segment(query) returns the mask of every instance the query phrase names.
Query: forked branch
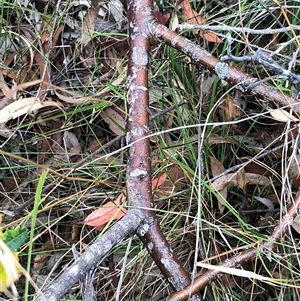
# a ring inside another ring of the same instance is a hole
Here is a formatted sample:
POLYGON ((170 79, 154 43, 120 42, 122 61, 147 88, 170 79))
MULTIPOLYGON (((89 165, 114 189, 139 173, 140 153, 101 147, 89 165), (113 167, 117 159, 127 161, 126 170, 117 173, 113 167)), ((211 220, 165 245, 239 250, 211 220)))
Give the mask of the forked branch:
MULTIPOLYGON (((151 187, 151 159, 149 139, 147 137, 149 133, 149 94, 148 79, 149 53, 151 49, 151 41, 160 42, 162 41, 191 57, 194 62, 202 65, 243 92, 247 92, 260 97, 267 101, 273 101, 279 106, 288 106, 293 108, 295 112, 300 112, 300 106, 298 101, 266 85, 221 61, 202 48, 158 23, 153 14, 153 0, 128 0, 128 21, 130 33, 129 42, 129 48, 128 77, 127 81, 128 95, 127 99, 129 108, 127 124, 127 143, 131 145, 129 151, 126 183, 128 203, 128 213, 87 249, 85 253, 68 268, 35 300, 40 301, 56 301, 62 296, 87 272, 94 267, 99 265, 108 253, 126 237, 137 233, 160 269, 175 291, 168 299, 170 301, 187 300, 191 293, 195 294, 190 300, 201 300, 196 294, 219 275, 220 271, 210 270, 201 276, 190 287, 191 281, 189 276, 173 253, 159 226, 153 207, 153 203, 151 187)), ((250 260, 260 251, 270 252, 275 246, 277 241, 282 237, 295 216, 299 211, 300 198, 298 194, 293 204, 274 230, 269 240, 264 243, 257 249, 251 249, 235 256, 223 263, 223 267, 235 267, 250 260)))

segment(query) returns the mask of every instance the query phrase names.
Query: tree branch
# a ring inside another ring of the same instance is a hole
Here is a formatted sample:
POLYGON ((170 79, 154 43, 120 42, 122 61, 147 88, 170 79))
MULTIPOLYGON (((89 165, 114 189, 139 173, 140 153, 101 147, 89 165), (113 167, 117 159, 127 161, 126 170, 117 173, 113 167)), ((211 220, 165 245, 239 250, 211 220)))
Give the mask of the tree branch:
MULTIPOLYGON (((148 25, 154 22, 153 11, 153 1, 149 0, 128 0, 128 16, 130 27, 130 39, 129 48, 130 50, 128 68, 128 91, 129 117, 127 123, 127 143, 138 142, 129 147, 129 158, 127 168, 127 194, 129 207, 133 208, 137 207, 144 208, 143 213, 143 221, 137 232, 139 237, 146 247, 162 273, 175 291, 180 290, 192 283, 189 275, 180 263, 162 232, 154 210, 153 210, 153 201, 151 183, 152 176, 151 171, 150 142, 148 137, 149 131, 149 100, 148 77, 148 69, 151 33, 149 32, 148 25)), ((194 300, 200 300, 195 295, 194 300)))
MULTIPOLYGON (((171 295, 168 301, 186 300, 191 292, 195 294, 218 276, 220 272, 213 270, 208 271, 198 278, 192 287, 189 286, 191 281, 188 274, 181 266, 161 231, 153 209, 153 204, 151 186, 151 166, 149 135, 149 108, 148 67, 149 63, 150 39, 152 38, 157 42, 162 41, 191 57, 193 61, 202 65, 243 92, 247 92, 282 106, 292 106, 296 112, 300 112, 300 105, 298 101, 276 90, 269 87, 246 74, 222 62, 205 50, 162 25, 158 24, 153 15, 153 0, 128 0, 128 16, 130 32, 130 49, 127 80, 128 94, 127 98, 129 106, 127 125, 127 143, 130 143, 126 182, 129 208, 127 214, 86 250, 84 254, 69 267, 38 297, 35 301, 56 301, 61 297, 86 273, 94 267, 99 265, 106 255, 127 236, 133 235, 136 231, 164 275, 175 290, 182 290, 171 295)), ((294 216, 299 210, 300 197, 298 196, 286 215, 274 230, 269 240, 260 247, 258 251, 271 251, 291 223, 294 216)), ((224 267, 234 267, 252 259, 256 254, 258 250, 250 249, 235 256, 223 263, 224 267)), ((194 296, 192 300, 198 300, 198 296, 194 296)))
POLYGON ((257 78, 250 77, 249 75, 239 70, 229 66, 227 63, 222 62, 204 49, 173 31, 162 25, 156 22, 148 24, 154 39, 158 42, 162 41, 174 48, 188 55, 195 63, 199 63, 214 73, 218 75, 219 78, 226 81, 242 92, 251 94, 262 98, 267 101, 274 101, 277 105, 284 106, 288 106, 293 108, 295 112, 300 113, 300 103, 295 99, 275 89, 271 88, 264 84, 259 82, 257 78))

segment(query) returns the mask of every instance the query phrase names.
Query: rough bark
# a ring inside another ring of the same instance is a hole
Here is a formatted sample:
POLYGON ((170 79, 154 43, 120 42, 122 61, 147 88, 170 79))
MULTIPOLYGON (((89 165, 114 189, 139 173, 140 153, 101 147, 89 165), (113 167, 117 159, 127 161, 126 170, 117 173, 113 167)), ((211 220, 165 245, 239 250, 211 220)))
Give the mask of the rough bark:
POLYGON ((52 282, 52 284, 41 294, 37 297, 36 301, 54 301, 58 300, 74 286, 79 280, 83 276, 91 269, 100 265, 103 260, 112 249, 123 241, 128 236, 133 235, 140 224, 142 220, 140 210, 136 209, 129 212, 117 223, 112 226, 103 236, 98 239, 91 245, 87 249, 83 255, 73 262, 70 267, 66 268, 60 276, 52 282))

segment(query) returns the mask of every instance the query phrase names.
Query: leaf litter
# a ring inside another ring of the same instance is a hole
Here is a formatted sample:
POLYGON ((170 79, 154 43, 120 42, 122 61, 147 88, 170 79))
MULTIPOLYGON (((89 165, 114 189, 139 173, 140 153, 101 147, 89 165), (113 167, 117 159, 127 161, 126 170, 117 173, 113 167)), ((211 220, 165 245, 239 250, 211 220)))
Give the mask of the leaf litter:
MULTIPOLYGON (((0 190, 2 197, 1 211, 11 213, 4 216, 4 223, 12 222, 21 218, 25 222, 28 214, 32 208, 35 183, 42 172, 47 167, 57 171, 61 177, 54 174, 48 179, 43 193, 46 199, 40 211, 47 212, 35 234, 36 252, 42 251, 43 255, 35 255, 33 278, 40 279, 52 270, 50 281, 59 272, 54 267, 55 253, 61 255, 60 267, 68 263, 70 259, 58 252, 58 247, 67 252, 70 244, 76 243, 78 249, 82 249, 98 235, 91 229, 96 227, 99 231, 126 215, 126 196, 123 192, 125 185, 126 154, 122 151, 107 161, 102 158, 106 153, 123 148, 126 115, 125 88, 128 46, 126 31, 127 23, 122 2, 75 1, 59 7, 33 1, 7 7, 11 11, 16 8, 18 14, 3 13, 4 26, 22 24, 18 34, 8 29, 4 31, 4 41, 1 45, 0 86, 0 133, 1 150, 12 155, 2 154, 1 163, 3 167, 0 190), (82 161, 95 151, 94 156, 86 164, 82 161), (24 19, 17 20, 23 13, 24 19)), ((208 247, 208 253, 212 256, 236 248, 244 238, 234 236, 234 214, 227 209, 231 206, 240 211, 240 217, 252 227, 265 226, 264 233, 268 233, 271 218, 276 219, 286 200, 281 194, 282 187, 288 187, 291 179, 293 194, 299 188, 299 155, 294 153, 297 148, 298 118, 289 108, 278 108, 271 104, 265 105, 263 100, 254 100, 252 96, 235 93, 227 93, 227 87, 223 86, 216 76, 208 75, 203 91, 203 115, 200 122, 224 124, 206 128, 204 144, 206 148, 204 176, 208 199, 205 203, 207 222, 204 232, 207 243, 214 237, 221 242, 216 253, 208 247), (218 227, 228 226, 227 232, 219 232, 209 228, 210 222, 218 227), (218 104, 209 102, 216 82, 220 88, 214 98, 218 104), (212 190, 219 194, 223 201, 208 194, 212 190), (245 165, 235 170, 230 169, 241 164, 245 165), (282 144, 282 149, 271 151, 282 144), (283 161, 285 170, 280 168, 283 161), (266 154, 257 159, 262 152, 266 154)), ((159 218, 165 222, 164 229, 169 232, 174 245, 179 246, 173 237, 182 234, 181 256, 188 267, 190 263, 187 259, 194 250, 194 232, 191 221, 197 214, 197 198, 192 191, 195 178, 197 147, 197 132, 192 130, 184 132, 176 130, 169 134, 151 137, 154 176, 152 180, 152 189, 159 218), (178 212, 185 218, 178 218, 178 212)), ((158 114, 183 98, 186 104, 180 109, 176 107, 152 122, 151 130, 157 132, 199 122, 198 115, 199 99, 185 85, 180 73, 192 72, 196 84, 200 83, 202 70, 193 65, 183 56, 172 57, 159 48, 154 48, 153 54, 162 66, 151 66, 153 76, 150 80, 151 106, 150 115, 158 114)), ((175 31, 182 21, 191 25, 208 24, 215 18, 204 13, 195 3, 185 0, 180 3, 182 10, 156 14, 160 24, 170 24, 175 31)), ((200 31, 194 28, 195 41, 201 40, 212 51, 219 51, 225 42, 222 35, 213 31, 200 31)), ((139 267, 131 266, 132 275, 124 282, 142 283, 134 272, 143 269, 151 271, 148 258, 142 253, 139 267)), ((101 265, 101 272, 113 279, 119 270, 110 263, 101 265)), ((146 281, 145 296, 152 296, 150 282, 150 275, 146 281)), ((231 281, 230 289, 242 285, 241 280, 231 281)), ((299 218, 292 225, 295 232, 299 233, 299 218)), ((138 292, 133 290, 130 294, 131 301, 137 298, 138 292)), ((220 4, 213 1, 217 8, 209 7, 215 14, 220 4)), ((104 297, 113 298, 113 293, 103 292, 104 297)), ((267 78, 263 70, 257 70, 259 76, 267 78)), ((71 291, 68 298, 74 298, 76 291, 71 291)), ((277 40, 269 42, 277 46, 277 40)), ((98 285, 105 287, 102 281, 98 285)))

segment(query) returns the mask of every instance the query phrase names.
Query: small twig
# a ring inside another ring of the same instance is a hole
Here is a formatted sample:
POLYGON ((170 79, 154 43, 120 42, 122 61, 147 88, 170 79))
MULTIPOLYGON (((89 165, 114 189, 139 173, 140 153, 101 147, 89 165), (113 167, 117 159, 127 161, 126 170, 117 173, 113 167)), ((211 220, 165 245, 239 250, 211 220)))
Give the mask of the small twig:
POLYGON ((244 215, 250 214, 253 213, 274 213, 279 212, 282 210, 280 209, 254 209, 252 210, 239 210, 239 214, 240 213, 244 215))
MULTIPOLYGON (((261 49, 259 49, 253 53, 253 55, 238 57, 232 55, 231 48, 232 41, 231 40, 230 34, 229 33, 228 38, 227 55, 220 58, 221 61, 228 61, 228 60, 236 62, 255 62, 273 72, 274 72, 277 77, 279 76, 283 78, 287 78, 292 84, 296 89, 299 93, 300 91, 300 76, 297 75, 293 73, 288 70, 283 68, 269 56, 265 54, 264 53, 261 49)), ((261 82, 259 81, 255 83, 252 85, 257 85, 261 82)))
POLYGON ((267 101, 273 101, 282 106, 289 106, 293 105, 294 112, 300 112, 300 105, 299 101, 285 94, 278 90, 271 88, 261 82, 257 85, 252 85, 259 79, 250 77, 249 75, 232 67, 213 56, 209 52, 164 26, 156 22, 149 25, 154 39, 158 42, 164 41, 168 45, 186 54, 196 63, 198 63, 207 68, 219 76, 219 78, 226 81, 232 85, 237 89, 244 93, 249 93, 260 97, 267 101))
MULTIPOLYGON (((263 29, 255 29, 244 27, 236 27, 224 25, 195 25, 186 23, 182 23, 182 24, 177 25, 177 29, 182 30, 188 30, 197 29, 205 31, 209 30, 210 31, 218 31, 239 32, 243 33, 242 32, 255 35, 268 35, 281 33, 290 32, 292 28, 288 27, 284 27, 276 29, 267 28, 263 29)), ((293 29, 296 30, 300 30, 300 26, 298 25, 293 25, 293 29)))
MULTIPOLYGON (((96 301, 96 296, 93 284, 93 281, 94 275, 97 269, 97 267, 93 267, 93 268, 86 273, 86 274, 81 277, 80 276, 79 282, 81 289, 81 293, 83 301, 96 301)), ((75 260, 79 259, 79 255, 74 244, 72 246, 72 252, 75 260)))

